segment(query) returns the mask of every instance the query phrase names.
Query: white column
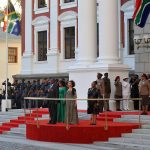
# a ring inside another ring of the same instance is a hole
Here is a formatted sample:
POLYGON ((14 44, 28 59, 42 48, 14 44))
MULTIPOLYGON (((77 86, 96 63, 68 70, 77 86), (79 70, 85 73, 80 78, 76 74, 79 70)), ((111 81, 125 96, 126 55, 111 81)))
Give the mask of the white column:
POLYGON ((57 53, 58 49, 58 1, 56 0, 50 0, 50 51, 52 52, 56 51, 57 53))
POLYGON ((25 55, 31 55, 32 53, 32 1, 30 0, 26 0, 25 3, 25 55))
POLYGON ((97 26, 96 15, 97 17, 96 8, 96 0, 78 0, 78 26, 79 44, 78 42, 79 48, 78 55, 78 59, 77 59, 79 63, 88 64, 92 62, 96 61, 96 57, 97 43, 97 39, 96 41, 97 35, 97 26))
POLYGON ((103 64, 117 64, 119 61, 119 39, 118 32, 119 34, 118 17, 118 1, 116 0, 100 0, 99 7, 99 28, 99 62, 103 64))
POLYGON ((23 55, 22 59, 21 74, 31 74, 33 71, 33 55, 32 44, 35 44, 33 43, 32 42, 32 37, 35 35, 32 35, 32 1, 30 0, 26 0, 25 3, 25 51, 23 55))
POLYGON ((49 0, 50 4, 50 48, 47 55, 48 66, 50 66, 49 72, 54 73, 58 73, 59 71, 59 57, 58 53, 59 55, 58 50, 58 0, 49 0))

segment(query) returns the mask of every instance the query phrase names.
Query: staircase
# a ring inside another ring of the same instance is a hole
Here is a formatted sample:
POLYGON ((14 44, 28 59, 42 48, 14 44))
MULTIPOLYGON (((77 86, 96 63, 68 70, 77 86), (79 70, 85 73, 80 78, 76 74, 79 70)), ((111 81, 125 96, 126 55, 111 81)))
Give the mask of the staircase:
MULTIPOLYGON (((140 121, 142 124, 140 129, 134 129, 133 128, 132 133, 124 134, 122 134, 122 137, 116 138, 109 138, 109 141, 107 142, 95 142, 94 145, 96 145, 100 147, 102 146, 107 147, 115 148, 119 150, 150 150, 150 116, 140 116, 140 121)), ((139 116, 137 115, 122 115, 122 117, 120 118, 115 118, 114 121, 117 122, 129 122, 138 123, 139 121, 139 116)))
MULTIPOLYGON (((25 119, 28 123, 31 120, 36 120, 34 119, 38 116, 37 115, 36 113, 32 113, 30 116, 29 110, 26 110, 26 118, 24 115, 24 110, 20 109, 22 110, 10 110, 7 112, 0 112, 0 131, 1 137, 18 138, 20 139, 21 138, 25 139, 26 137, 26 130, 25 119)), ((48 115, 47 114, 41 115, 43 114, 38 114, 39 119, 47 119, 48 117, 48 115)))
MULTIPOLYGON (((143 125, 142 125, 140 129, 133 129, 131 133, 126 134, 122 134, 122 137, 116 138, 109 138, 109 142, 95 142, 92 144, 56 144, 55 147, 62 149, 62 147, 66 147, 71 149, 80 150, 93 150, 91 149, 98 150, 150 150, 150 116, 140 116, 140 119, 143 125)), ((31 141, 26 139, 26 128, 24 114, 23 110, 10 110, 9 112, 5 113, 0 112, 0 130, 3 134, 0 135, 0 141, 5 140, 11 141, 11 139, 13 139, 23 142, 21 143, 26 143, 30 142, 33 144, 37 145, 41 143, 42 145, 42 142, 31 141), (7 122, 8 123, 3 123, 3 122, 7 122)), ((134 115, 130 114, 132 115, 119 115, 113 116, 115 115, 109 115, 110 119, 110 120, 114 120, 116 122, 131 122, 138 123, 139 119, 139 115, 134 115)), ((27 114, 28 112, 26 119, 29 121, 35 119, 36 115, 36 111, 33 111, 32 115, 30 116, 28 110, 27 114)), ((48 113, 46 112, 41 112, 43 113, 39 113, 39 119, 48 119, 48 113)), ((89 116, 84 113, 79 113, 80 118, 83 119, 89 119, 89 116)), ((104 120, 104 115, 99 116, 99 120, 104 120)), ((48 144, 51 146, 54 144, 50 143, 48 144)), ((44 145, 46 146, 45 142, 44 145)))
POLYGON ((139 118, 140 120, 140 122, 143 124, 150 124, 150 115, 140 115, 140 118, 139 115, 122 115, 121 118, 118 118, 114 119, 114 122, 129 122, 133 123, 131 122, 135 123, 139 123, 139 118))

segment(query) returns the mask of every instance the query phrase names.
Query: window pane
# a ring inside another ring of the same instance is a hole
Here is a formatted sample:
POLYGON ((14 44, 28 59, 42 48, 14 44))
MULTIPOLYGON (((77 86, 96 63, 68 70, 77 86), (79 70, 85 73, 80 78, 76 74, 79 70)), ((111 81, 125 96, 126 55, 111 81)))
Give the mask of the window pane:
POLYGON ((17 48, 13 47, 9 47, 8 50, 8 63, 17 63, 17 48))
POLYGON ((64 4, 65 3, 75 2, 75 0, 64 0, 64 4))
POLYGON ((69 27, 64 29, 65 31, 65 59, 70 59, 75 58, 75 27, 69 27))
POLYGON ((38 61, 46 61, 47 59, 47 31, 40 31, 42 32, 38 32, 38 61))
POLYGON ((42 8, 47 7, 47 0, 38 0, 38 8, 42 8))

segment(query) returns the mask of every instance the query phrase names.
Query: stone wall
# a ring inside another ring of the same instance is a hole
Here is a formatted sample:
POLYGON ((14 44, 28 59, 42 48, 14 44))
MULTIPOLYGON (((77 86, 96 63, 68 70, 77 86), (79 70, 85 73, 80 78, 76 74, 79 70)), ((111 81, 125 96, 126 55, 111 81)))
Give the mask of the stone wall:
MULTIPOLYGON (((137 45, 135 45, 135 71, 137 74, 146 73, 150 73, 150 48, 142 47, 141 46, 138 50, 137 45)), ((148 34, 150 38, 150 15, 147 21, 147 23, 143 29, 138 27, 138 26, 135 25, 135 34, 134 32, 135 36, 141 36, 142 39, 144 35, 147 34, 148 34)))

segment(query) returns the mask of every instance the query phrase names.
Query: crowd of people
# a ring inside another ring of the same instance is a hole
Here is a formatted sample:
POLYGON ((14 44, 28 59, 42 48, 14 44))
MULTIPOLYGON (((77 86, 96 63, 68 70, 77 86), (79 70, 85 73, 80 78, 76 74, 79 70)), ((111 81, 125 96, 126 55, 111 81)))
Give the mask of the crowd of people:
MULTIPOLYGON (((116 110, 119 111, 124 111, 131 110, 130 102, 132 101, 134 105, 134 109, 137 110, 142 109, 142 111, 141 115, 148 115, 147 111, 150 110, 150 75, 142 74, 140 79, 138 75, 134 74, 130 77, 130 80, 127 76, 125 79, 124 77, 122 83, 120 76, 116 76, 114 82, 115 91, 114 94, 114 98, 116 101, 116 110)), ((112 111, 109 108, 109 101, 111 93, 111 82, 109 78, 108 77, 108 73, 105 73, 103 78, 103 74, 99 73, 97 75, 97 80, 92 82, 91 87, 88 91, 88 98, 91 99, 102 99, 105 101, 97 100, 89 100, 88 103, 88 108, 87 113, 92 114, 91 117, 91 124, 94 125, 96 124, 96 120, 97 114, 98 114, 104 110, 108 111, 112 111)))
MULTIPOLYGON (((58 80, 56 79, 46 79, 29 81, 21 80, 22 81, 15 80, 13 84, 10 83, 8 78, 7 82, 8 84, 8 98, 12 100, 13 106, 19 109, 25 107, 23 106, 30 107, 36 108, 34 107, 48 108, 50 116, 49 117, 49 124, 55 124, 58 122, 63 122, 69 124, 78 124, 77 99, 76 101, 77 96, 75 87, 75 83, 73 80, 69 81, 65 81, 65 79, 58 80), (38 102, 38 106, 35 106, 35 101, 30 101, 30 102, 26 100, 26 103, 24 103, 24 97, 36 97, 51 98, 47 101, 42 100, 38 102)), ((116 107, 117 111, 122 111, 130 110, 130 106, 129 99, 131 98, 133 101, 135 110, 138 110, 140 106, 138 98, 142 98, 141 105, 143 110, 142 115, 147 115, 148 108, 150 103, 150 75, 143 74, 139 79, 139 76, 134 74, 130 79, 128 77, 124 78, 122 82, 121 81, 120 76, 116 76, 114 80, 114 85, 115 89, 114 98, 116 101, 116 107)), ((103 74, 99 73, 97 75, 97 79, 91 83, 91 87, 88 89, 87 94, 88 101, 87 102, 88 106, 87 109, 87 113, 91 115, 91 125, 96 125, 96 121, 97 115, 105 110, 106 111, 111 111, 109 107, 109 101, 111 94, 111 82, 109 78, 109 74, 107 73, 103 74), (105 99, 103 101, 97 99, 105 99)), ((0 99, 5 98, 5 89, 2 95, 0 99)), ((4 84, 6 90, 6 81, 2 83, 4 84)))
MULTIPOLYGON (((27 108, 37 108, 35 107, 44 108, 48 108, 49 110, 50 117, 49 122, 49 124, 55 124, 58 122, 65 122, 68 124, 77 124, 78 122, 78 118, 76 96, 75 82, 73 81, 65 81, 65 79, 57 80, 59 79, 55 79, 51 78, 53 79, 33 80, 32 82, 30 81, 20 80, 22 81, 15 80, 13 84, 10 83, 8 78, 7 80, 8 90, 8 99, 12 99, 12 106, 17 109, 24 108, 24 104, 27 108), (43 100, 38 101, 38 105, 36 105, 36 101, 32 100, 34 101, 25 100, 26 103, 24 103, 24 98, 27 97, 43 97, 43 100), (44 98, 49 98, 52 100, 44 100, 44 98), (74 100, 67 101, 65 100, 68 99, 72 99, 74 100)), ((5 87, 3 92, 0 97, 1 100, 5 98, 6 92, 6 81, 4 81, 3 84, 5 87)))

